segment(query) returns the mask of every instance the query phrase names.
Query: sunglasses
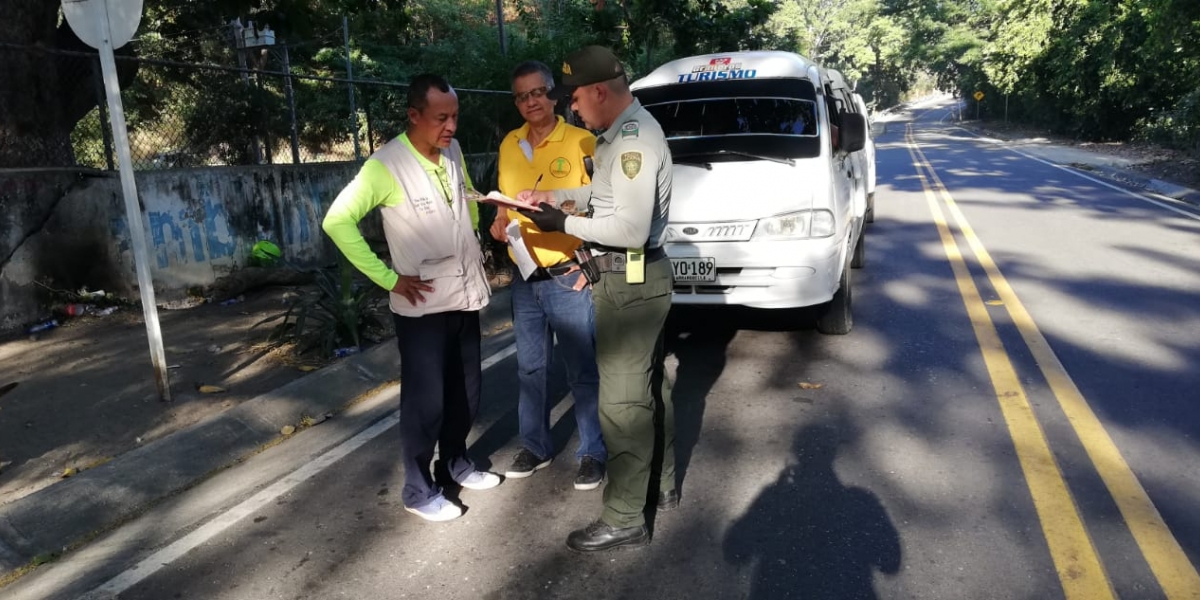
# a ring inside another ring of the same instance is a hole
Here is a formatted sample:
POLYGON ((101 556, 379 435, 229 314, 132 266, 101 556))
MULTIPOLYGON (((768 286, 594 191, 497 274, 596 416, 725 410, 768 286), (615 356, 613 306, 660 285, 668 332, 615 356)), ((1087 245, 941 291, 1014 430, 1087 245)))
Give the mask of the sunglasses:
POLYGON ((546 96, 549 91, 548 86, 543 86, 541 87, 535 88, 526 92, 514 94, 514 99, 517 104, 522 104, 526 102, 531 98, 540 99, 546 96))

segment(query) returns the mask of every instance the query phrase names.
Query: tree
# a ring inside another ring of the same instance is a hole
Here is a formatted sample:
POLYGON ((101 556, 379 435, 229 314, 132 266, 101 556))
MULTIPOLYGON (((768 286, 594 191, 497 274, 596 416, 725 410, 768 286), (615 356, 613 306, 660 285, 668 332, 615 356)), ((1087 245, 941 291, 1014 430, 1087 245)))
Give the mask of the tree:
MULTIPOLYGON (((17 47, 0 48, 0 80, 6 83, 0 87, 0 167, 70 166, 75 164, 70 135, 76 123, 96 105, 98 99, 93 78, 94 61, 81 57, 68 57, 47 53, 46 50, 92 51, 75 35, 66 22, 59 20, 59 3, 42 0, 8 0, 0 26, 0 40, 17 47)), ((119 71, 121 82, 128 83, 137 73, 127 63, 119 71)))

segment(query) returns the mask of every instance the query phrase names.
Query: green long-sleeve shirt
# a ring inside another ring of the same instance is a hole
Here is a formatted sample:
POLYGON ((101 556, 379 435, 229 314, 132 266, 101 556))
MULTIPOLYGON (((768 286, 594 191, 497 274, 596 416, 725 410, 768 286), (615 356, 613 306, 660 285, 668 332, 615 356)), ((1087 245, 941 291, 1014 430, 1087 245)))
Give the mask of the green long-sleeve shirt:
MULTIPOLYGON (((350 262, 372 281, 384 289, 392 290, 400 276, 372 251, 358 228, 358 224, 370 211, 379 206, 396 206, 404 201, 404 190, 380 160, 368 159, 353 180, 343 189, 329 209, 323 221, 323 229, 350 262)), ((447 202, 451 201, 450 187, 445 155, 435 164, 415 149, 405 133, 398 138, 415 156, 433 180, 439 183, 447 202)), ((478 207, 476 202, 469 202, 469 209, 473 228, 478 229, 478 207)), ((467 188, 473 189, 473 185, 464 165, 463 171, 467 188)))

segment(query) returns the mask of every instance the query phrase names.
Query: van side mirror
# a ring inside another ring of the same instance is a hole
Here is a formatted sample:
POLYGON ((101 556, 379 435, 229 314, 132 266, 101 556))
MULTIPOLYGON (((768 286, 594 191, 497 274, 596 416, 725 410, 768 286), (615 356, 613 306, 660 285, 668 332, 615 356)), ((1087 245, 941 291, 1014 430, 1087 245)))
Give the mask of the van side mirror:
POLYGON ((865 146, 866 136, 866 121, 862 114, 845 112, 841 116, 841 126, 839 129, 839 136, 838 145, 839 149, 845 152, 850 153, 862 150, 865 146))

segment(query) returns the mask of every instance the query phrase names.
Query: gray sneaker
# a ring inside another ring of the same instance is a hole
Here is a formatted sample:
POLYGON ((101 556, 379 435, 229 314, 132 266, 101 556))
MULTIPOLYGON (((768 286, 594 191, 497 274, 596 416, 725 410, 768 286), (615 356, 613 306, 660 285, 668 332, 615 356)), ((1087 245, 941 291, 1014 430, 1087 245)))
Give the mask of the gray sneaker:
POLYGON ((497 487, 501 482, 501 478, 496 474, 484 471, 474 471, 458 483, 464 488, 474 490, 485 490, 497 487))
POLYGON ((460 517, 463 513, 462 509, 448 500, 443 496, 438 496, 430 502, 418 508, 405 507, 406 511, 416 515, 428 521, 439 522, 449 521, 460 517))

